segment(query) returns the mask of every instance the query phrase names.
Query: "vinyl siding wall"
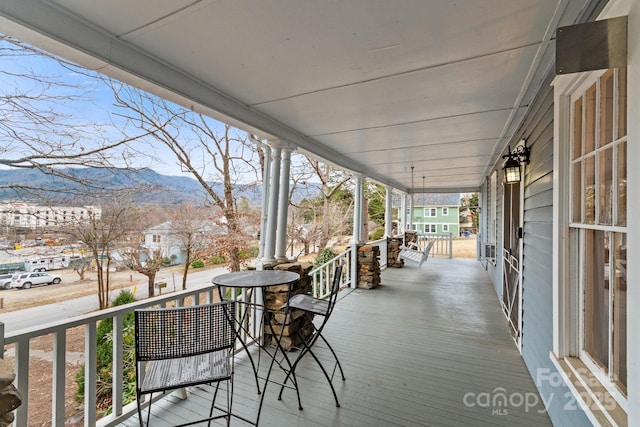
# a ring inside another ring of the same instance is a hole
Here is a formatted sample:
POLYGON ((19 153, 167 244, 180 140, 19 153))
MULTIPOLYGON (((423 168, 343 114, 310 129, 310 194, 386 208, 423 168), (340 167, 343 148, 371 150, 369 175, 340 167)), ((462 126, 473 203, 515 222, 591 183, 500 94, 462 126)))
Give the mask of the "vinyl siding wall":
MULTIPOLYGON (((558 385, 560 377, 549 357, 553 343, 552 247, 553 191, 553 123, 554 113, 553 90, 551 86, 552 74, 543 85, 519 130, 511 142, 512 147, 519 139, 525 139, 531 150, 530 163, 525 167, 524 184, 524 226, 522 271, 523 279, 523 304, 522 355, 534 381, 542 396, 548 404, 549 415, 555 426, 585 426, 591 424, 573 400, 567 387, 558 385)), ((502 223, 502 209, 498 209, 498 222, 502 223)), ((497 289, 502 283, 502 278, 496 282, 497 289)), ((502 197, 497 204, 502 205, 502 197)), ((501 235, 497 241, 502 242, 501 235)))

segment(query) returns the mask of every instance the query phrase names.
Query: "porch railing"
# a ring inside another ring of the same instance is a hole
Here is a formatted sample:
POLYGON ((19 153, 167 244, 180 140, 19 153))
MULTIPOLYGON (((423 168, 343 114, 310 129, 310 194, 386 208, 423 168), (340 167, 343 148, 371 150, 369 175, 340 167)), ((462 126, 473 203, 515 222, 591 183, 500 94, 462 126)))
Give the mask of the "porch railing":
POLYGON ((343 275, 342 286, 350 286, 352 277, 351 273, 352 255, 353 248, 351 247, 344 252, 340 254, 323 264, 311 270, 309 274, 312 280, 312 284, 313 288, 312 292, 314 297, 319 298, 326 298, 331 292, 331 288, 332 274, 336 266, 343 264, 343 275))
POLYGON ((436 256, 446 258, 452 258, 453 238, 453 233, 446 233, 444 234, 422 234, 418 235, 418 241, 417 243, 420 250, 424 250, 430 240, 435 240, 434 244, 428 256, 436 256))
POLYGON ((66 342, 67 333, 71 328, 84 327, 85 342, 84 355, 85 364, 84 387, 84 425, 113 426, 136 411, 135 403, 124 406, 124 386, 123 382, 124 362, 124 316, 139 308, 175 306, 198 305, 213 302, 215 286, 211 285, 193 290, 181 291, 91 313, 40 326, 20 330, 4 334, 4 325, 0 324, 0 344, 4 348, 8 345, 14 345, 15 359, 16 386, 22 397, 22 404, 16 411, 14 425, 18 427, 27 427, 29 411, 29 376, 30 342, 37 338, 52 335, 52 403, 51 426, 65 426, 65 370, 67 361, 66 342), (98 412, 96 408, 96 399, 97 379, 95 374, 88 375, 96 372, 97 348, 96 337, 97 323, 106 319, 113 319, 112 414, 98 420, 98 412))
MULTIPOLYGON (((16 384, 24 402, 16 411, 14 425, 18 427, 27 427, 29 412, 29 363, 32 353, 29 346, 33 340, 51 335, 52 349, 52 374, 51 395, 52 399, 51 426, 65 426, 65 372, 68 361, 66 346, 67 335, 72 328, 84 327, 84 360, 85 364, 84 387, 84 426, 114 426, 136 413, 135 402, 124 405, 125 396, 124 371, 125 345, 123 338, 125 334, 124 319, 126 315, 139 308, 177 306, 190 306, 211 303, 218 299, 216 286, 212 284, 204 287, 176 292, 59 321, 20 330, 4 333, 4 325, 0 322, 0 347, 6 350, 7 346, 14 345, 16 384), (106 319, 112 319, 113 327, 112 408, 112 413, 101 418, 96 407, 96 391, 98 387, 98 380, 95 374, 97 355, 97 327, 99 322, 106 319)), ((350 286, 352 279, 352 247, 310 272, 313 285, 313 295, 320 298, 328 295, 330 291, 332 273, 338 264, 344 265, 343 271, 342 286, 350 286)), ((261 314, 252 304, 251 312, 244 318, 245 342, 249 343, 249 336, 260 337, 262 333, 259 321, 261 314)), ((246 291, 225 296, 239 302, 249 298, 246 291)), ((247 306, 240 304, 237 316, 240 321, 247 306)), ((377 245, 386 246, 386 242, 371 242, 377 245)), ((386 248, 381 248, 381 257, 386 255, 386 248)))

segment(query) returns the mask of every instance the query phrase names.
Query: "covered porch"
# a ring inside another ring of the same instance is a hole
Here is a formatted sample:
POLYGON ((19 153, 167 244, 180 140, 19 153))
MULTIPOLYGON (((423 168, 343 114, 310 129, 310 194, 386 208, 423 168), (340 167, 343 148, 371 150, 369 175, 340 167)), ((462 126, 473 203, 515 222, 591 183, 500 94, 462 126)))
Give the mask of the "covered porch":
MULTIPOLYGON (((303 411, 298 410, 294 391, 286 390, 282 401, 277 400, 278 385, 269 384, 260 420, 260 426, 306 425, 329 426, 341 425, 402 426, 490 426, 503 425, 538 426, 551 425, 534 383, 513 340, 488 275, 477 260, 457 258, 451 259, 432 258, 420 270, 410 264, 401 269, 389 268, 382 272, 382 285, 372 290, 344 289, 325 333, 337 352, 345 370, 346 382, 333 378, 342 407, 337 408, 325 379, 311 358, 307 358, 299 374, 303 411)), ((172 425, 208 411, 210 388, 193 390, 186 401, 172 396, 155 404, 150 426, 172 425)), ((240 359, 236 365, 234 410, 252 418, 257 406, 258 398, 250 367, 240 359)), ((136 426, 139 422, 135 416, 117 425, 136 426)), ((245 425, 240 421, 234 420, 231 425, 245 425)))

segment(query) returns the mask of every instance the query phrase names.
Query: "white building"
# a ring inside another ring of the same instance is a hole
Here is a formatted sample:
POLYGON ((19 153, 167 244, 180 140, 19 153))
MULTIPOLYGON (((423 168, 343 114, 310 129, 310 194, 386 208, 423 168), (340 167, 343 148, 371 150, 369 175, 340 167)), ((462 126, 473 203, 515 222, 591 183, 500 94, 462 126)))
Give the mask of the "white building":
POLYGON ((19 202, 6 202, 0 204, 0 226, 5 227, 10 227, 34 229, 39 229, 45 227, 58 227, 87 220, 93 214, 99 219, 101 215, 101 208, 97 206, 48 206, 19 202))

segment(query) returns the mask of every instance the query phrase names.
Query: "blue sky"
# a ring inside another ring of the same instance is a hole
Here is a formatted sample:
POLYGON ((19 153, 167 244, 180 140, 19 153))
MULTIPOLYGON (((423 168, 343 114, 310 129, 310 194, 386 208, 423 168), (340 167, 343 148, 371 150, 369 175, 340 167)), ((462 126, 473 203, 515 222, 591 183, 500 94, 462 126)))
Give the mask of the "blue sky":
MULTIPOLYGON (((71 93, 82 94, 82 101, 56 103, 46 107, 68 116, 69 123, 85 125, 89 124, 104 125, 99 132, 89 133, 88 140, 82 143, 90 147, 92 142, 90 139, 100 135, 116 142, 123 138, 123 133, 119 130, 125 128, 127 134, 139 134, 139 129, 127 126, 122 118, 116 114, 120 109, 116 107, 112 89, 99 79, 76 72, 71 69, 61 66, 59 62, 47 56, 35 55, 10 56, 2 55, 2 46, 10 46, 7 42, 0 40, 0 97, 12 92, 37 92, 38 88, 34 84, 19 78, 11 78, 3 73, 12 73, 18 76, 31 73, 43 75, 56 81, 68 84, 69 88, 59 88, 55 90, 60 94, 71 93)), ((150 139, 134 148, 139 151, 139 157, 133 166, 148 167, 163 175, 194 177, 190 174, 182 172, 174 154, 163 143, 150 139)), ((262 180, 258 173, 240 173, 239 180, 246 183, 262 180)), ((294 153, 292 157, 292 172, 306 163, 303 155, 294 153)), ((7 154, 3 148, 11 144, 0 140, 0 158, 14 158, 16 152, 7 154)), ((202 158, 193 162, 202 165, 202 172, 207 168, 211 171, 210 160, 202 158)), ((211 127, 222 129, 225 125, 210 118, 211 127)), ((187 140, 193 135, 186 131, 181 131, 180 136, 181 140, 187 140)), ((208 171, 203 173, 204 179, 216 179, 208 171)), ((305 179, 310 182, 317 182, 316 176, 310 176, 305 179)), ((0 119, 3 113, 2 104, 0 104, 0 119)))
MULTIPOLYGON (((113 113, 117 111, 112 91, 109 87, 98 79, 74 72, 60 65, 58 61, 44 56, 31 55, 25 56, 0 55, 0 96, 5 96, 17 92, 36 94, 40 89, 37 84, 17 77, 13 78, 8 74, 21 75, 32 73, 46 76, 56 81, 69 84, 70 88, 58 87, 52 93, 62 95, 76 94, 82 97, 82 101, 74 102, 51 102, 49 106, 40 103, 40 107, 52 108, 57 112, 67 116, 68 123, 85 125, 90 124, 102 125, 102 135, 112 140, 120 140, 123 136, 119 129, 125 126, 122 118, 113 113)), ((136 166, 143 167, 150 167, 160 173, 167 175, 183 175, 172 153, 162 145, 156 142, 152 144, 150 139, 145 146, 138 146, 145 155, 136 162, 136 166)), ((4 114, 3 119, 10 123, 10 114, 0 108, 0 114, 4 114)), ((0 155, 8 158, 17 155, 16 151, 3 154, 0 148, 0 155)), ((130 127, 126 133, 137 133, 140 131, 130 127)), ((9 141, 0 141, 5 148, 11 145, 9 141)), ((92 141, 83 141, 87 146, 91 146, 92 141)), ((0 41, 3 46, 8 46, 8 42, 0 41)))

